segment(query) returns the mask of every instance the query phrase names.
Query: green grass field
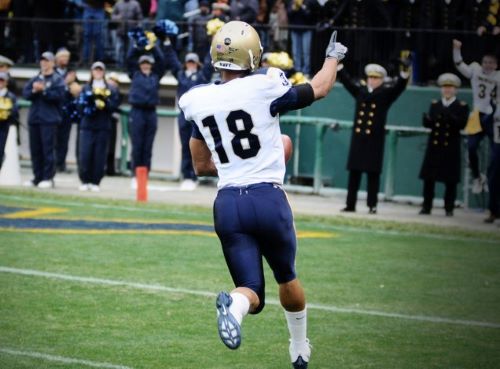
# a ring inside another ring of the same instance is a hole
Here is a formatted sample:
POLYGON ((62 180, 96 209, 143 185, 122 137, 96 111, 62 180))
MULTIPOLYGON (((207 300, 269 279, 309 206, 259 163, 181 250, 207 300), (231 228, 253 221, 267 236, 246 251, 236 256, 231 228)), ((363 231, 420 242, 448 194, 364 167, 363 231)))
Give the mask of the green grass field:
MULTIPOLYGON (((291 368, 288 353, 288 335, 282 310, 277 304, 277 289, 270 273, 266 270, 268 305, 260 315, 246 317, 243 326, 243 342, 240 350, 230 351, 218 339, 215 320, 214 296, 218 291, 232 289, 218 240, 208 229, 211 225, 211 209, 83 199, 36 192, 0 190, 0 369, 53 368, 170 369, 226 368, 269 369, 291 368), (170 225, 173 229, 135 229, 153 224, 159 227, 170 225), (177 224, 201 229, 176 230, 177 224)), ((500 234, 466 231, 418 225, 401 225, 391 222, 305 217, 295 217, 299 239, 297 269, 306 291, 309 305, 309 337, 314 347, 309 368, 419 368, 500 368, 500 234)))

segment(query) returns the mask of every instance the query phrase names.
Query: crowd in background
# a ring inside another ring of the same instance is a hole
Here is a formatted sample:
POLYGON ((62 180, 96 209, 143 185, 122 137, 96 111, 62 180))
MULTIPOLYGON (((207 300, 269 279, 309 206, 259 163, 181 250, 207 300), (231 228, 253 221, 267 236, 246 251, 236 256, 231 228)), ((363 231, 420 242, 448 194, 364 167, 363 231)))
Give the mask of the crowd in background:
POLYGON ((181 53, 196 52, 202 60, 207 50, 206 22, 216 17, 223 21, 242 20, 254 25, 258 29, 265 51, 285 50, 292 54, 296 69, 309 76, 320 68, 323 50, 332 28, 339 29, 339 36, 356 57, 348 67, 351 73, 360 74, 364 65, 370 62, 376 62, 390 68, 396 66, 401 51, 409 50, 413 58, 413 83, 424 84, 453 67, 450 57, 452 38, 461 38, 465 45, 474 45, 463 50, 465 60, 477 60, 485 53, 499 54, 498 0, 194 0, 1 0, 0 5, 0 53, 21 64, 37 62, 43 50, 55 51, 62 47, 68 48, 77 64, 88 66, 97 60, 123 68, 128 45, 127 30, 139 24, 148 29, 158 19, 169 19, 177 23, 181 30, 174 46, 181 53))
MULTIPOLYGON (((27 184, 44 188, 53 187, 56 170, 64 172, 71 124, 78 123, 77 162, 82 191, 97 191, 104 174, 113 174, 117 119, 115 115, 123 97, 119 93, 116 76, 106 73, 110 65, 128 72, 131 82, 128 98, 131 109, 128 127, 132 145, 131 174, 135 175, 137 167, 150 171, 153 143, 156 134, 160 79, 169 70, 178 82, 177 98, 196 85, 209 82, 212 78, 209 48, 212 36, 221 25, 231 20, 241 20, 255 25, 264 48, 262 64, 281 68, 292 83, 303 83, 316 72, 325 55, 314 50, 323 50, 333 29, 339 29, 339 35, 349 47, 351 56, 338 77, 357 101, 348 166, 350 173, 345 211, 354 211, 362 172, 368 175, 368 205, 370 213, 375 214, 383 159, 386 116, 391 105, 404 90, 408 80, 425 85, 436 79, 442 90, 442 101, 424 119, 423 126, 432 129, 421 177, 425 181, 423 214, 430 214, 435 182, 446 182, 446 215, 453 215, 457 184, 460 180, 460 149, 460 129, 467 128, 469 161, 475 194, 490 189, 490 223, 500 216, 499 193, 500 185, 500 115, 497 110, 500 75, 497 70, 500 30, 497 20, 500 0, 413 0, 403 1, 361 0, 215 0, 154 0, 144 1, 56 0, 52 1, 0 0, 0 9, 5 6, 1 27, 0 81, 1 111, 9 112, 6 121, 17 122, 16 95, 21 95, 4 67, 19 64, 39 64, 40 72, 23 87, 22 96, 31 102, 28 120, 30 148, 34 178, 27 184), (452 74, 458 68, 463 81, 471 85, 474 99, 472 109, 477 116, 475 128, 468 130, 473 122, 465 103, 456 99, 456 90, 462 83, 459 76, 452 74), (477 149, 485 134, 492 148, 487 177, 479 172, 477 149), (70 62, 84 68, 90 68, 91 79, 87 84, 80 84, 70 62), (445 178, 442 174, 452 163, 459 169, 445 178), (438 171, 437 164, 442 158, 447 158, 438 171), (395 76, 390 84, 384 84, 390 76, 395 76), (451 145, 453 135, 458 144, 451 145)), ((182 149, 182 189, 193 190, 197 182, 189 149, 192 126, 180 112, 178 120, 182 149)), ((0 144, 5 143, 7 128, 0 132, 0 144)), ((134 177, 132 187, 138 187, 134 177)))

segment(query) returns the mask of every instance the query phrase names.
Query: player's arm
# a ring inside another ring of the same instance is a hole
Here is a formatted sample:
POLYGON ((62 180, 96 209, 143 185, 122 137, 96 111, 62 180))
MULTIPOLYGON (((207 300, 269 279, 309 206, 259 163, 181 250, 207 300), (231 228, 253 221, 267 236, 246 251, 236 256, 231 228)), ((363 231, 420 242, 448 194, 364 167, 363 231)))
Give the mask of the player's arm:
POLYGON ((336 30, 332 35, 326 51, 326 58, 321 70, 316 73, 311 82, 297 85, 290 88, 284 95, 272 102, 270 107, 271 115, 274 116, 279 113, 284 113, 291 110, 297 110, 311 105, 314 101, 325 97, 331 89, 336 79, 338 62, 344 58, 347 52, 347 48, 340 43, 336 42, 336 30))
POLYGON ((326 50, 326 55, 324 63, 322 67, 314 76, 310 84, 314 93, 314 99, 317 100, 326 96, 332 88, 336 80, 337 72, 337 65, 345 56, 347 52, 347 48, 340 43, 336 42, 336 31, 333 32, 326 50))
POLYGON ((461 49, 462 43, 454 38, 453 43, 453 60, 455 64, 457 69, 459 70, 461 74, 470 79, 471 78, 473 73, 472 68, 472 67, 464 62, 461 53, 461 49))
POLYGON ((212 159, 211 153, 204 140, 191 137, 189 143, 195 174, 198 176, 217 176, 218 172, 212 159))
POLYGON ((194 170, 196 175, 201 176, 217 176, 218 172, 212 159, 212 156, 210 150, 206 144, 202 135, 197 126, 192 122, 193 127, 192 136, 190 139, 189 145, 191 153, 193 165, 194 170))

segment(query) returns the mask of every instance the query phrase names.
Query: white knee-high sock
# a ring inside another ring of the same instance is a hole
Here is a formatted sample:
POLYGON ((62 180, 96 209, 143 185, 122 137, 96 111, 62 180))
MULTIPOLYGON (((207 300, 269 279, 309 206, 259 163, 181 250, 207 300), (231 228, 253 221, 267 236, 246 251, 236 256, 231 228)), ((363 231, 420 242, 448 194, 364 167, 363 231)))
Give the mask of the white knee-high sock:
POLYGON ((295 345, 301 345, 306 344, 307 340, 307 307, 303 310, 298 312, 291 312, 284 310, 291 339, 291 343, 295 345))
POLYGON ((230 313, 232 314, 240 325, 242 321, 244 316, 248 314, 250 306, 250 301, 246 296, 238 292, 234 292, 230 294, 233 301, 229 308, 230 313))

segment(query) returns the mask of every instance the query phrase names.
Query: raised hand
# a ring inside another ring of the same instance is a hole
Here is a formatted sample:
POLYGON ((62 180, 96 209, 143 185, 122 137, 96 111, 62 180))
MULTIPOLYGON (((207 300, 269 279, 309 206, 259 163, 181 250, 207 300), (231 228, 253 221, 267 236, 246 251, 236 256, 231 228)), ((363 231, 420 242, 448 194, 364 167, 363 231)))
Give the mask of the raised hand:
POLYGON ((340 61, 345 58, 344 57, 348 50, 344 45, 338 42, 336 42, 337 31, 334 31, 331 37, 328 45, 326 49, 326 58, 334 58, 340 61))

